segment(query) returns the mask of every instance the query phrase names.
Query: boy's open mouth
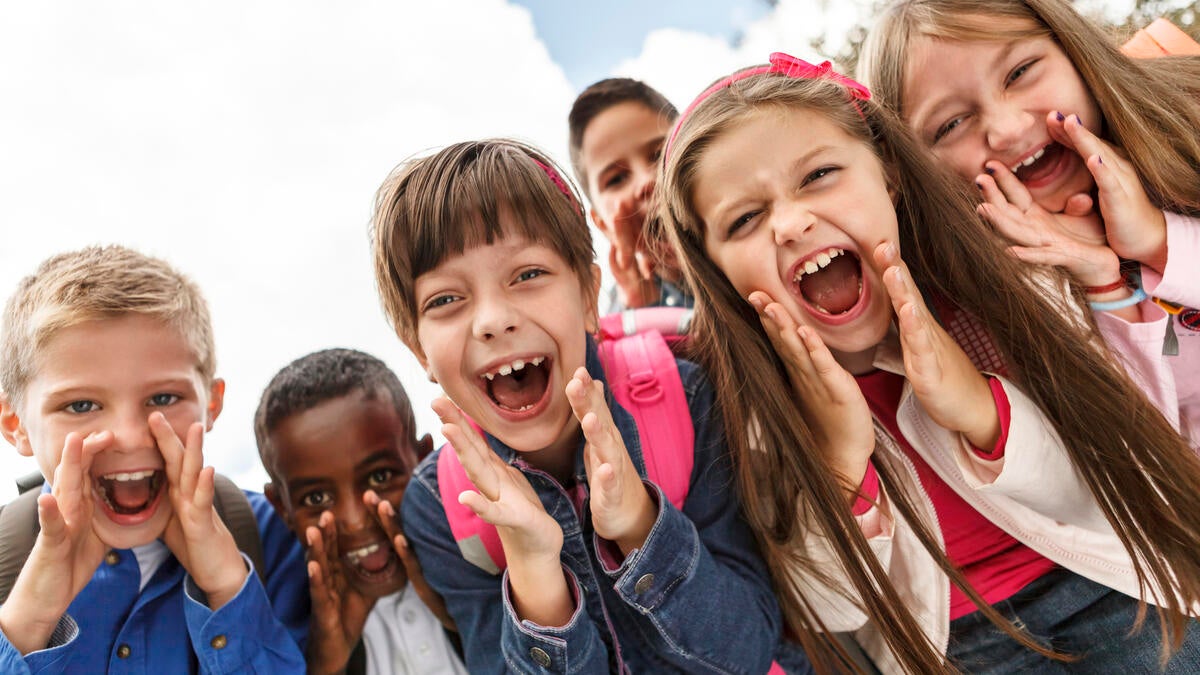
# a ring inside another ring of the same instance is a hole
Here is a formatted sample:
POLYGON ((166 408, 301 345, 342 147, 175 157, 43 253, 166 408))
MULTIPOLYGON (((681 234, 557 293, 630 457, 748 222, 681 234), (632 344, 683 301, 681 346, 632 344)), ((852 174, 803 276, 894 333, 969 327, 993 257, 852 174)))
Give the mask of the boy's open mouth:
POLYGON ((386 578, 395 572, 400 563, 399 558, 392 547, 385 541, 377 541, 370 544, 354 549, 346 551, 341 557, 349 569, 365 580, 370 581, 378 581, 386 578))
POLYGON ((853 253, 840 248, 830 248, 819 252, 795 266, 792 281, 801 297, 817 316, 836 317, 847 313, 858 304, 863 294, 863 278, 860 259, 853 253))
POLYGON ((114 472, 95 477, 94 482, 96 492, 105 506, 113 513, 119 516, 131 516, 139 514, 155 505, 161 496, 163 488, 166 482, 164 470, 141 470, 130 472, 114 472))
POLYGON ((502 410, 517 413, 530 411, 545 397, 550 379, 550 358, 543 356, 537 356, 527 359, 517 359, 498 366, 481 375, 483 386, 490 399, 502 410))

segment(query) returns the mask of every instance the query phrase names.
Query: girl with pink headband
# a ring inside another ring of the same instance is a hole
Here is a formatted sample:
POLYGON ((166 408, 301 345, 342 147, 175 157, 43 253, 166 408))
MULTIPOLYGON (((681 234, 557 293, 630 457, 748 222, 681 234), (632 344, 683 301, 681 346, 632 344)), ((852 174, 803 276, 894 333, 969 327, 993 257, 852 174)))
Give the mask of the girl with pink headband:
POLYGON ((748 517, 771 569, 789 632, 803 644, 819 671, 846 668, 846 657, 821 634, 850 629, 883 672, 1103 671, 1200 668, 1200 640, 1191 617, 1200 605, 1200 460, 1078 317, 1080 298, 1044 291, 1069 282, 1058 270, 1036 277, 1004 251, 1007 244, 976 215, 972 191, 932 161, 899 120, 876 104, 863 86, 828 69, 776 53, 768 65, 737 72, 706 91, 683 115, 665 153, 660 217, 698 302, 692 332, 697 359, 713 376, 748 517), (1144 610, 1166 631, 1139 630, 1144 610))

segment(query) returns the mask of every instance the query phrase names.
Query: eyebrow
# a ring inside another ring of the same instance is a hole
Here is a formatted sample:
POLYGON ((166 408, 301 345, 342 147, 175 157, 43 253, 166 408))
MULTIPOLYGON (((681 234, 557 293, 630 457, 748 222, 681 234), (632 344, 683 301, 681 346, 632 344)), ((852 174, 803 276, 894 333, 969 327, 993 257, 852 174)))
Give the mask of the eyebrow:
MULTIPOLYGON (((921 128, 930 123, 931 118, 936 117, 942 107, 946 106, 955 97, 948 95, 943 95, 927 105, 917 107, 913 112, 912 117, 917 128, 921 128)), ((1003 62, 1007 60, 1017 45, 1018 40, 1010 40, 1000 51, 990 65, 992 71, 997 70, 1003 62)))
MULTIPOLYGON (((834 149, 835 146, 828 144, 821 144, 812 148, 793 161, 788 169, 788 173, 791 177, 800 172, 804 166, 812 161, 814 157, 834 149)), ((740 197, 733 201, 718 203, 714 214, 723 217, 718 219, 716 226, 723 236, 724 220, 728 218, 727 213, 740 207, 746 200, 740 197)), ((714 223, 705 222, 706 226, 713 227, 714 223)))

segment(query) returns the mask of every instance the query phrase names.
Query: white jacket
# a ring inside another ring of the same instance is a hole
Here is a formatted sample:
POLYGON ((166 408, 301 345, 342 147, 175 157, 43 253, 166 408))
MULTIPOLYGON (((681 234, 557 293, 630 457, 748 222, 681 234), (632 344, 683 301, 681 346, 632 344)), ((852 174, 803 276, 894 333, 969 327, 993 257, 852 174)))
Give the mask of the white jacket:
MULTIPOLYGON (((1139 586, 1128 555, 1067 455, 1058 434, 1037 406, 1009 381, 1000 378, 1012 409, 1004 458, 992 461, 981 459, 962 435, 942 428, 929 417, 906 381, 897 413, 898 426, 911 446, 952 489, 984 516, 1025 545, 1073 572, 1136 598, 1140 597, 1139 586)), ((885 461, 903 484, 881 485, 880 504, 857 518, 872 547, 901 597, 936 647, 944 653, 948 646, 950 617, 950 581, 920 543, 911 527, 888 505, 887 492, 907 490, 936 537, 942 538, 933 504, 921 486, 913 465, 893 439, 876 423, 877 453, 873 461, 885 461)), ((795 579, 830 631, 850 631, 883 673, 901 671, 880 632, 853 601, 797 572, 795 579)), ((811 561, 829 574, 841 569, 836 556, 816 527, 810 527, 804 544, 811 561)), ((898 343, 889 340, 877 349, 875 367, 903 375, 903 363, 898 343)), ((848 581, 840 585, 844 592, 851 588, 848 581)))

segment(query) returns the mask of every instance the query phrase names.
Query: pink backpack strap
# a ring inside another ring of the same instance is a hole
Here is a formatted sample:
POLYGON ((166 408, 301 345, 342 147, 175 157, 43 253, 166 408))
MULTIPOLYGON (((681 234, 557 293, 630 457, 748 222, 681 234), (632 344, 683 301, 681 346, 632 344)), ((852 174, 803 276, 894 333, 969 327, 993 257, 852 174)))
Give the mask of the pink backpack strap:
MULTIPOLYGON (((438 487, 450 528, 464 558, 476 566, 493 575, 498 575, 506 566, 505 556, 496 527, 476 515, 468 506, 459 503, 458 497, 463 491, 475 490, 450 443, 446 443, 441 448, 437 462, 438 487)), ((470 426, 482 434, 478 426, 472 421, 470 426)))
POLYGON ((634 417, 640 437, 647 477, 661 488, 671 503, 681 509, 688 492, 694 459, 694 432, 690 412, 675 358, 663 336, 656 330, 642 330, 632 336, 599 341, 599 350, 609 388, 618 402, 634 417))

